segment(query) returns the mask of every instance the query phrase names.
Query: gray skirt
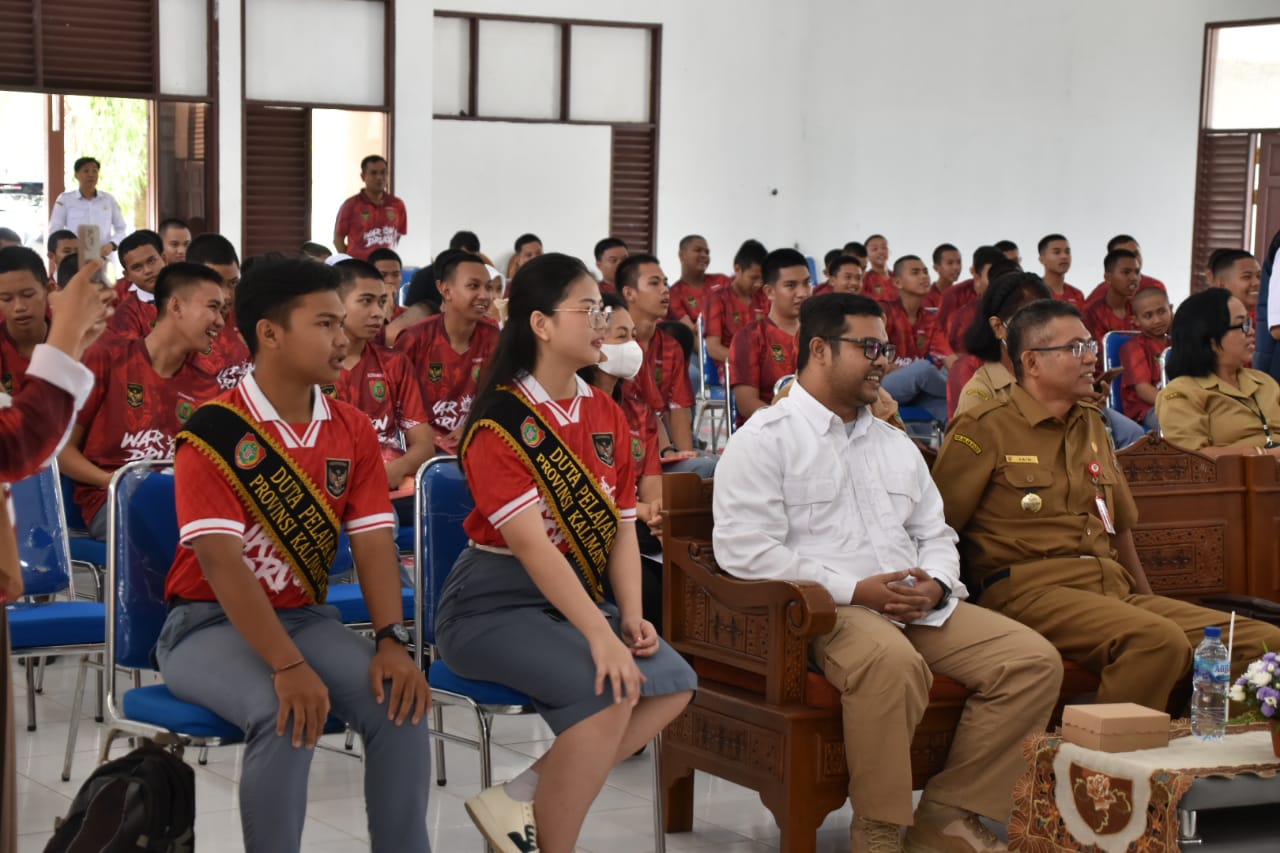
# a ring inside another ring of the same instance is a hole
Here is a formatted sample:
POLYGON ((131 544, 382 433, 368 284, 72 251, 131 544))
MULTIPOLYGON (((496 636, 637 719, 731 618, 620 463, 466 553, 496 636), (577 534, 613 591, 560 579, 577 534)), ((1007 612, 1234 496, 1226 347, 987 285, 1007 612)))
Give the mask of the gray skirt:
MULTIPOLYGON (((500 684, 525 694, 556 734, 612 705, 613 690, 607 681, 601 696, 594 695, 596 669, 585 636, 548 602, 516 557, 470 547, 462 552, 443 588, 436 618, 436 642, 443 660, 461 677, 500 684)), ((662 696, 696 689, 696 675, 683 658, 661 640, 659 650, 651 657, 634 659, 644 677, 641 696, 662 696)), ((599 604, 615 633, 621 634, 620 615, 614 604, 599 604)))

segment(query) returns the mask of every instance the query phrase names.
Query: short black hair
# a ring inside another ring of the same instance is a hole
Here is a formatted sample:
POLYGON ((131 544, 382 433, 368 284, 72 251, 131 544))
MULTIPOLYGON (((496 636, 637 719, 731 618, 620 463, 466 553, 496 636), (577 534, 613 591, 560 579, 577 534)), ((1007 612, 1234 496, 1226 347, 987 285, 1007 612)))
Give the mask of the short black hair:
POLYGON ((442 282, 452 277, 460 265, 468 262, 485 266, 483 259, 468 252, 457 250, 452 251, 447 250, 436 257, 433 263, 433 267, 436 281, 442 282))
POLYGON ((680 321, 662 321, 657 324, 658 328, 673 338, 679 344, 687 362, 693 357, 695 342, 696 332, 680 321))
POLYGON ((771 285, 777 282, 783 269, 799 266, 805 267, 807 272, 808 262, 804 255, 795 249, 781 248, 770 252, 766 257, 763 264, 763 280, 766 285, 771 285))
POLYGON ((895 277, 899 275, 901 271, 901 267, 905 264, 912 261, 923 262, 919 256, 911 254, 907 254, 899 257, 894 262, 892 266, 892 273, 895 277))
POLYGON ((146 246, 152 247, 163 257, 163 243, 159 233, 146 229, 138 229, 123 238, 117 248, 119 258, 123 262, 126 255, 139 248, 146 246))
POLYGON ((1253 255, 1245 249, 1226 249, 1217 251, 1213 260, 1211 269, 1215 278, 1230 272, 1235 263, 1243 259, 1255 260, 1253 255))
POLYGON ((437 286, 433 263, 418 269, 411 278, 409 286, 404 299, 405 308, 424 303, 431 305, 435 313, 439 313, 443 297, 437 286))
POLYGON ((48 273, 44 261, 37 252, 29 248, 21 246, 9 246, 0 248, 0 273, 27 271, 42 285, 46 285, 48 280, 48 273))
POLYGON ((639 267, 643 264, 661 264, 656 256, 646 253, 639 253, 630 255, 619 264, 615 273, 615 282, 619 292, 628 287, 637 287, 639 278, 639 267))
POLYGON ((78 158, 74 161, 73 174, 79 172, 81 168, 91 163, 101 169, 101 164, 95 157, 89 156, 83 156, 78 158))
POLYGON ((870 242, 876 239, 884 240, 887 244, 887 239, 883 234, 875 233, 867 237, 864 241, 863 240, 864 245, 869 245, 870 242))
POLYGON ((367 259, 370 264, 375 264, 382 261, 393 261, 403 267, 403 262, 400 256, 393 250, 389 248, 383 247, 375 250, 370 253, 367 259))
POLYGON ((1052 293, 1039 275, 1014 270, 991 278, 989 285, 982 295, 970 326, 964 330, 964 343, 966 351, 986 362, 995 362, 1001 360, 1002 344, 991 327, 989 317, 998 317, 1007 325, 1018 308, 1033 301, 1052 298, 1052 293))
POLYGON ((681 238, 678 245, 679 250, 683 251, 693 240, 703 240, 705 243, 705 237, 699 234, 689 234, 681 238))
POLYGON ((166 265, 161 271, 156 281, 154 293, 157 318, 165 316, 168 301, 179 291, 207 281, 222 287, 222 279, 217 273, 203 264, 184 261, 166 265))
POLYGON ((1114 271, 1116 266, 1120 260, 1127 259, 1137 260, 1137 256, 1135 252, 1125 249, 1113 249, 1108 251, 1104 259, 1104 272, 1110 273, 1114 271))
POLYGON ((79 256, 77 252, 64 257, 57 267, 55 278, 57 285, 61 288, 66 287, 79 271, 79 256))
POLYGON ((953 251, 959 254, 959 250, 955 245, 948 243, 942 243, 933 250, 932 256, 932 260, 935 265, 941 263, 943 254, 949 251, 953 251))
POLYGON ((378 270, 369 262, 353 258, 349 258, 332 265, 339 275, 339 295, 345 297, 357 280, 361 278, 375 280, 381 285, 382 277, 378 270))
POLYGON ((823 262, 823 268, 830 276, 830 271, 831 263, 843 254, 843 250, 840 248, 835 248, 830 250, 824 255, 823 262))
POLYGON ((299 254, 306 258, 322 261, 333 254, 332 250, 328 246, 312 241, 307 241, 300 245, 299 254))
POLYGON ((157 233, 163 235, 168 228, 181 228, 190 231, 191 229, 188 223, 181 219, 175 217, 171 217, 161 221, 157 228, 157 233))
POLYGON ((1038 254, 1043 254, 1051 242, 1058 241, 1069 242, 1064 235, 1057 233, 1051 233, 1041 238, 1037 245, 1038 254))
POLYGON ((1009 261, 1003 251, 994 246, 988 245, 983 245, 974 250, 972 257, 972 267, 974 275, 981 275, 984 268, 1003 262, 1009 261))
POLYGON ((746 270, 757 265, 763 266, 768 253, 763 243, 755 239, 747 239, 741 245, 735 254, 733 261, 734 266, 746 270))
POLYGON ((13 229, 6 227, 0 227, 0 240, 4 240, 21 245, 23 241, 21 235, 13 229))
POLYGON ((1051 298, 1038 300, 1028 304, 1015 313, 1006 326, 1006 342, 1017 379, 1021 381, 1023 373, 1021 355, 1030 348, 1040 345, 1039 334, 1042 329, 1054 320, 1063 317, 1082 318, 1081 312, 1071 303, 1051 298))
POLYGON ((993 244, 995 248, 1003 252, 1018 251, 1018 247, 1016 243, 1010 240, 1004 239, 1005 240, 1000 240, 993 244))
POLYGON ((59 229, 50 234, 47 241, 47 251, 51 254, 57 250, 57 246, 59 242, 69 239, 78 241, 78 237, 76 233, 68 229, 59 229))
POLYGON ((1109 253, 1116 249, 1117 246, 1128 243, 1138 244, 1138 241, 1130 235, 1124 234, 1118 234, 1110 239, 1107 243, 1107 252, 1109 253))
POLYGON ((1212 250, 1206 261, 1206 269, 1212 274, 1217 259, 1224 253, 1235 251, 1238 251, 1236 249, 1224 248, 1220 248, 1212 250))
POLYGON ((852 255, 864 259, 867 257, 867 249, 863 243, 856 241, 849 241, 842 248, 842 252, 847 255, 852 255))
POLYGON ((235 310, 236 324, 251 354, 256 356, 258 351, 257 324, 262 319, 285 325, 290 310, 298 299, 312 293, 329 290, 336 291, 339 286, 339 274, 334 268, 307 258, 286 258, 258 259, 247 271, 235 293, 235 310))
POLYGON ((861 270, 862 268, 860 259, 851 255, 845 254, 841 254, 830 262, 827 267, 829 277, 834 278, 843 267, 850 265, 856 266, 861 270))
POLYGON ((620 238, 613 236, 600 239, 595 245, 594 250, 594 256, 596 261, 600 261, 603 257, 605 253, 611 249, 617 248, 628 249, 627 244, 620 238))
POLYGON ((218 233, 208 232, 195 237, 188 248, 186 260, 193 263, 226 265, 233 264, 240 265, 239 257, 233 244, 224 236, 218 233))
POLYGON ((1166 360, 1165 369, 1170 380, 1183 376, 1201 377, 1213 374, 1218 367, 1218 357, 1213 348, 1213 343, 1220 343, 1231 325, 1229 302, 1234 296, 1225 288, 1210 288, 1190 296, 1182 302, 1175 312, 1171 328, 1171 350, 1166 360))
POLYGON ((363 175, 371 164, 387 162, 386 158, 380 155, 374 154, 364 157, 361 161, 361 174, 363 175))
POLYGON ((517 254, 522 250, 524 246, 534 242, 541 244, 541 240, 537 235, 530 233, 525 233, 518 237, 514 243, 514 250, 517 254))
POLYGON ((842 334, 847 316, 868 316, 884 318, 884 311, 875 300, 859 294, 832 292, 808 299, 801 305, 798 339, 797 374, 804 370, 808 362, 811 343, 815 338, 828 339, 833 351, 837 352, 841 342, 829 339, 842 334))
POLYGON ((456 231, 449 241, 448 248, 452 250, 463 250, 475 254, 480 252, 480 241, 478 237, 474 232, 465 230, 456 231))

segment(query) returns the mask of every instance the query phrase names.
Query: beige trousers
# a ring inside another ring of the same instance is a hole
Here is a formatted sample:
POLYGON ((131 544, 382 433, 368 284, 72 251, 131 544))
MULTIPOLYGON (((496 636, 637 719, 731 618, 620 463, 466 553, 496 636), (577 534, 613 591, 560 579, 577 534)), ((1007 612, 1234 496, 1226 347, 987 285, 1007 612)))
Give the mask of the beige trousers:
POLYGON ((1054 648, 1034 631, 988 610, 962 602, 942 627, 909 625, 901 629, 878 614, 861 607, 838 606, 835 630, 813 642, 815 659, 830 682, 841 690, 846 755, 850 773, 850 797, 855 815, 908 826, 913 820, 910 742, 927 706, 933 672, 948 676, 971 690, 944 769, 930 780, 923 795, 931 801, 971 811, 1006 823, 1013 806, 1013 785, 1025 767, 1019 746, 1026 735, 1044 730, 1057 699, 1062 679, 1062 660, 1054 648))

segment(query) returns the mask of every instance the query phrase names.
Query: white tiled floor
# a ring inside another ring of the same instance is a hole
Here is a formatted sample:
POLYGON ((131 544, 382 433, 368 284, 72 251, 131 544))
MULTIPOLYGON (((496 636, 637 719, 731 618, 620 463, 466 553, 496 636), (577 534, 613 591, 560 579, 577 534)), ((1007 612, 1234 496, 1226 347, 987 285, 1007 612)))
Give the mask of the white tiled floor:
MULTIPOLYGON (((76 791, 94 767, 102 728, 93 721, 91 705, 82 717, 71 782, 61 782, 60 775, 75 677, 74 663, 66 657, 47 669, 44 692, 37 697, 38 731, 25 731, 25 685, 20 677, 16 681, 19 853, 40 853, 49 838, 55 817, 65 814, 76 791)), ((693 832, 667 835, 667 849, 673 853, 716 850, 725 853, 764 853, 778 848, 778 829, 754 792, 699 773, 695 793, 695 822, 693 832)), ((311 853, 352 853, 369 850, 362 792, 362 765, 354 758, 318 750, 311 771, 303 849, 311 853)), ((653 850, 651 758, 648 751, 615 769, 589 816, 577 846, 590 853, 641 853, 653 850)), ((197 812, 196 834, 200 853, 238 853, 243 850, 237 801, 241 747, 212 749, 207 767, 196 766, 197 812)), ((476 751, 446 743, 447 786, 432 788, 428 818, 434 853, 482 853, 482 840, 465 813, 462 802, 478 790, 479 769, 476 751)), ((550 732, 538 717, 500 718, 494 723, 494 779, 507 779, 523 769, 550 745, 550 732)), ((818 853, 847 852, 850 811, 848 805, 828 817, 818 836, 818 853)), ((456 710, 446 710, 446 729, 465 732, 468 717, 456 710)), ((111 755, 121 755, 128 747, 119 739, 111 755)), ((325 739, 339 749, 342 738, 325 739)), ((185 756, 194 767, 195 752, 185 756)))

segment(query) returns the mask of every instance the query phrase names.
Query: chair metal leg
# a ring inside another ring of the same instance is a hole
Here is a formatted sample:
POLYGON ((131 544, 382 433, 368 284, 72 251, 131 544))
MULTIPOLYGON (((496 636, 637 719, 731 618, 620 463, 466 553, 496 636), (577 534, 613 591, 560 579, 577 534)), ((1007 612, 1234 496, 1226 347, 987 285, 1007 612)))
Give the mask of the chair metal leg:
POLYGON ((75 746, 77 739, 86 681, 89 655, 81 656, 74 694, 63 768, 61 776, 63 781, 70 781, 71 771, 75 746))
POLYGON ((104 680, 104 676, 106 664, 104 655, 98 655, 97 657, 99 664, 96 676, 97 691, 96 692, 96 713, 94 718, 96 722, 100 724, 104 722, 104 695, 105 691, 104 680))
POLYGON ((198 764, 201 766, 207 766, 208 760, 208 746, 202 746, 198 754, 198 764))
MULTIPOLYGON (((481 771, 480 790, 483 791, 492 786, 491 737, 492 715, 477 706, 476 713, 479 739, 480 767, 481 771)), ((486 840, 484 844, 484 853, 497 853, 486 840)))
MULTIPOLYGON (((435 754, 435 768, 437 785, 442 787, 447 784, 447 777, 445 759, 444 740, 436 737, 434 746, 435 754)), ((434 728, 438 732, 443 732, 443 709, 441 703, 433 703, 432 711, 434 728)))
POLYGON ((110 748, 113 743, 115 738, 124 733, 119 730, 114 728, 108 728, 104 734, 99 752, 98 765, 103 764, 108 760, 110 748))
POLYGON ((35 659, 29 655, 25 659, 25 669, 27 693, 27 731, 36 731, 37 726, 36 722, 35 681, 35 659))
POLYGON ((47 658, 41 655, 38 660, 35 685, 37 694, 43 694, 43 686, 45 671, 45 667, 47 658))
POLYGON ((652 742, 653 786, 654 853, 666 853, 665 842, 662 781, 661 776, 661 762, 662 734, 660 730, 655 736, 652 742))
POLYGON ((349 726, 346 727, 344 749, 349 752, 353 750, 355 734, 354 730, 349 726))

